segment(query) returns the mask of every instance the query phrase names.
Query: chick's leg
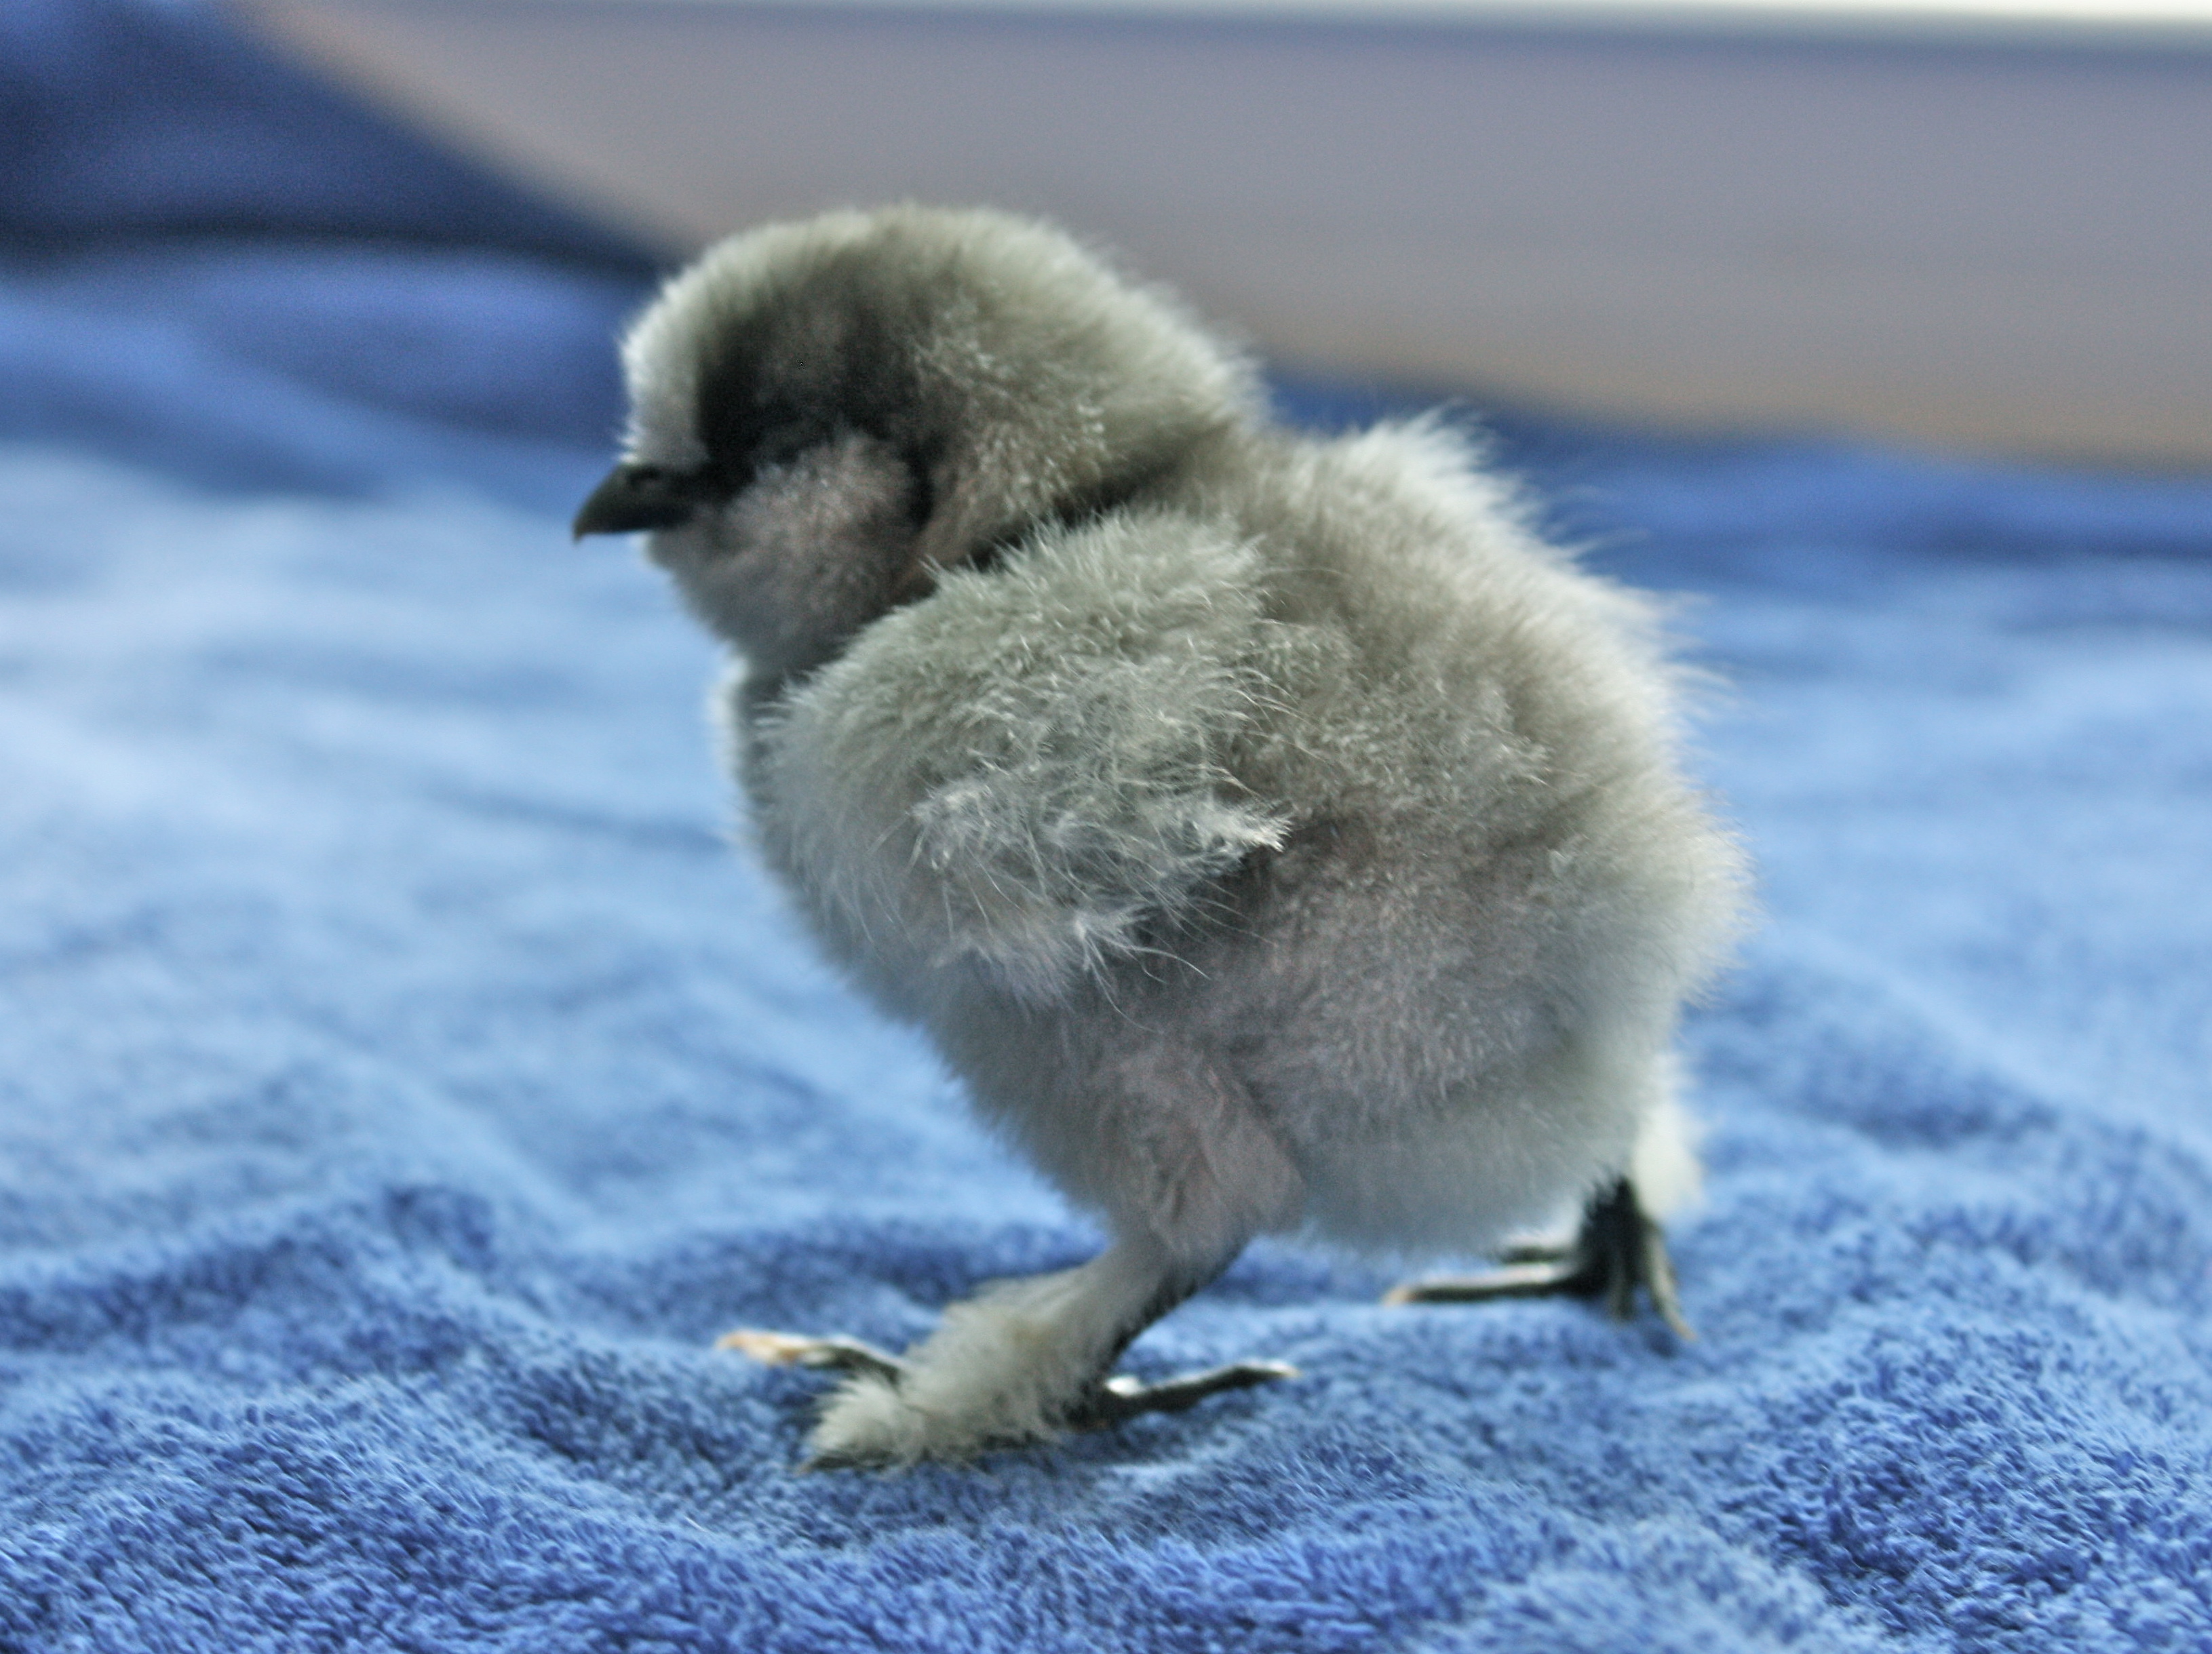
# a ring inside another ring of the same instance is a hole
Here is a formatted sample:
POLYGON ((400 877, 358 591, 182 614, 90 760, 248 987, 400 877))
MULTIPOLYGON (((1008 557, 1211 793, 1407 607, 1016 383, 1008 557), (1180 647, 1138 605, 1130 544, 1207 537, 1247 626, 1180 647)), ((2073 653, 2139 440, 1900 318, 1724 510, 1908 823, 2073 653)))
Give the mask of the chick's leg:
POLYGON ((1194 1269, 1146 1238, 1122 1241, 1079 1269, 1000 1284, 947 1310, 939 1329, 904 1356, 893 1356, 856 1340, 747 1331, 727 1334, 720 1344, 765 1361, 842 1372, 848 1381, 830 1398, 811 1439, 808 1469, 897 1465, 933 1459, 964 1460, 986 1449, 1049 1439, 1064 1430, 1103 1428, 1146 1412, 1182 1410, 1213 1394, 1293 1375, 1280 1363, 1243 1362, 1149 1384, 1106 1375, 1133 1338, 1218 1271, 1194 1269))
POLYGON ((1575 1241, 1565 1249, 1520 1248, 1510 1252, 1500 1268, 1478 1276, 1435 1278, 1401 1284, 1385 1295, 1387 1304, 1482 1301, 1502 1298, 1566 1294, 1603 1299, 1613 1318, 1626 1320, 1633 1316, 1638 1289, 1647 1293, 1656 1311, 1679 1338, 1695 1338, 1682 1312, 1674 1273, 1660 1225, 1645 1212, 1632 1180, 1623 1177, 1590 1197, 1575 1241))
POLYGON ((1048 1439, 1065 1431, 1105 1428, 1146 1412, 1179 1411, 1213 1395, 1294 1375, 1282 1362, 1244 1361, 1150 1384, 1109 1374, 1121 1354, 1141 1331, 1216 1276, 1258 1230, 1282 1220, 1297 1198, 1297 1175, 1233 1085, 1208 1065, 1176 1051, 1124 1052, 1095 1066, 1086 1117, 1097 1127, 1066 1179, 1115 1213, 1120 1236, 1107 1251, 1078 1269, 1000 1284, 947 1309, 939 1330, 919 1347, 896 1357, 854 1340, 740 1331, 721 1342, 758 1360, 824 1368, 849 1375, 828 1401, 810 1445, 815 1469, 966 1459, 986 1449, 1048 1439))

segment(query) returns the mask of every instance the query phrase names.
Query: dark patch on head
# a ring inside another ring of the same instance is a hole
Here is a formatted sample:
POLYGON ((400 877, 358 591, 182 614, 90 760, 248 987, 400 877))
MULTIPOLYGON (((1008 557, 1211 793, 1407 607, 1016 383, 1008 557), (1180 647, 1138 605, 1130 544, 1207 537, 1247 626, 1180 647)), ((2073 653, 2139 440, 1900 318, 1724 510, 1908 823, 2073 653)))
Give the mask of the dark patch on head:
POLYGON ((696 420, 713 472, 728 494, 740 490, 766 467, 788 463, 806 451, 856 432, 881 441, 898 453, 916 480, 916 523, 925 522, 934 504, 934 477, 948 443, 941 416, 926 406, 914 343, 929 330, 930 289, 948 284, 884 280, 882 248, 866 243, 833 250, 791 272, 769 289, 745 314, 726 319, 709 346, 700 379, 696 420))
MULTIPOLYGON (((811 251, 771 274, 740 312, 726 313, 710 332, 698 379, 696 427, 708 454, 708 473, 725 498, 741 493, 767 468, 789 463, 805 451, 858 434, 882 444, 896 455, 911 478, 910 518, 919 536, 927 531, 949 494, 974 494, 978 480, 957 475, 980 422, 1018 418, 1024 399, 1079 396, 1085 374, 1109 372, 1111 353, 1077 329, 1061 333, 1010 313, 1010 306, 1048 301, 995 275, 990 259, 894 223, 878 226, 858 241, 811 251), (988 347, 1005 337, 1014 350, 1049 353, 1035 363, 988 347), (965 341, 983 348, 949 353, 943 347, 965 341)), ((934 544, 896 588, 895 603, 925 596, 949 565, 988 566, 1047 522, 1074 525, 1139 501, 1187 460, 1190 446, 1217 427, 1201 421, 1179 441, 1165 430, 1116 457, 1101 476, 1061 478, 1057 499, 1009 502, 1029 508, 1021 520, 975 524, 976 544, 934 544)))

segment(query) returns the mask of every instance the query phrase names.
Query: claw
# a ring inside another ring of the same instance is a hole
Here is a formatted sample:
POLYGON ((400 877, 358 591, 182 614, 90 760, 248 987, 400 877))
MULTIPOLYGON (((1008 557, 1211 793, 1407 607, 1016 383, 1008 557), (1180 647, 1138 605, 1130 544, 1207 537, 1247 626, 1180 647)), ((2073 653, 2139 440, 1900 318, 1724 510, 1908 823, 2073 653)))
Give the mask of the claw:
POLYGON ((1068 1421, 1071 1427, 1087 1431, 1109 1427, 1146 1412, 1182 1412, 1214 1394, 1301 1377, 1300 1369, 1285 1361, 1247 1360, 1183 1375, 1148 1384, 1126 1374, 1108 1378, 1068 1421))
POLYGON ((735 1350, 762 1364, 775 1366, 795 1365, 812 1369, 866 1373, 896 1384, 907 1372, 901 1360, 854 1338, 839 1336, 815 1337, 752 1329, 739 1329, 722 1335, 715 1341, 714 1348, 735 1350))
POLYGON ((1574 1245, 1564 1251, 1531 1247, 1514 1248, 1508 1263, 1483 1275, 1441 1278, 1400 1284, 1384 1295, 1383 1303, 1462 1302, 1558 1294, 1603 1298, 1612 1318, 1626 1321, 1634 1314, 1636 1292, 1642 1287, 1655 1310, 1678 1338, 1692 1342, 1697 1336, 1682 1313, 1676 1281, 1660 1225, 1644 1211, 1632 1184, 1625 1177, 1590 1201, 1574 1245))

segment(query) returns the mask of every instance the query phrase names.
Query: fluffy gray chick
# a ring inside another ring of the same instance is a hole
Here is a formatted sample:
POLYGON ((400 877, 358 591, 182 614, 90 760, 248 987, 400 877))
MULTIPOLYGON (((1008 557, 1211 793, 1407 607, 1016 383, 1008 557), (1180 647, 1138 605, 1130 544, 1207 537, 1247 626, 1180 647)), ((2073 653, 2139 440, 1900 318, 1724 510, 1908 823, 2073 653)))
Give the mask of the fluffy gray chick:
POLYGON ((577 534, 650 530, 647 550, 742 663, 727 696, 732 745, 762 848, 835 958, 885 1008, 928 1031, 988 1118, 1115 1237, 1090 1264, 986 1291, 902 1359, 847 1339, 735 1333, 739 1348, 844 1372, 811 1441, 817 1465, 957 1459, 1288 1373, 1255 1361, 1149 1386, 1108 1376, 1134 1336, 1220 1272, 1257 1233, 1293 1231, 1385 1251, 1482 1250, 1583 1207, 1579 1236, 1488 1276, 1401 1288, 1400 1300, 1565 1290, 1605 1295, 1625 1314, 1638 1286, 1681 1328, 1656 1220, 1693 1190, 1697 1166, 1673 1097, 1674 1023, 1737 923, 1741 860, 1676 768, 1676 686, 1646 603, 1542 546, 1451 432, 1421 421, 1322 440, 1273 426, 1251 371, 1161 294, 1129 285, 1060 233, 1006 215, 906 208, 770 227, 720 243, 668 285, 623 344, 633 412, 624 457, 580 512, 577 534))

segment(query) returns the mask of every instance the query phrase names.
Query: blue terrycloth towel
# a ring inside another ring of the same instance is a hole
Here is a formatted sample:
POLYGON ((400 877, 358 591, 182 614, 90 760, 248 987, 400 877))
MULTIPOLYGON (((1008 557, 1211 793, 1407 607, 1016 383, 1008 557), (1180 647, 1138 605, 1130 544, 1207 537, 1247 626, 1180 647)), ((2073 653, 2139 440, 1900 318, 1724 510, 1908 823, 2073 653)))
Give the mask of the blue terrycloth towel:
MULTIPOLYGON (((617 415, 607 341, 641 277, 607 247, 259 59, 197 9, 118 0, 17 0, 0 25, 0 1650, 1285 1651, 2204 1650, 2212 1635, 2212 482, 1964 464, 1804 441, 1665 442, 1522 420, 1499 438, 1596 566, 1689 597, 1678 625, 1732 687, 1713 696, 1699 758, 1762 866, 1765 926, 1688 1033, 1711 1170, 1708 1203, 1675 1237, 1696 1345, 1565 1302, 1385 1310, 1382 1272, 1267 1243, 1132 1350, 1139 1372, 1255 1355, 1295 1360, 1305 1378, 969 1469, 793 1475, 817 1380, 712 1352, 717 1330, 749 1324, 908 1341, 982 1279, 1074 1263, 1097 1237, 974 1127, 929 1054, 832 980, 741 847, 701 710, 711 654, 636 560, 563 531, 617 415)), ((1324 421, 1351 404, 1310 389, 1285 402, 1324 421)))

